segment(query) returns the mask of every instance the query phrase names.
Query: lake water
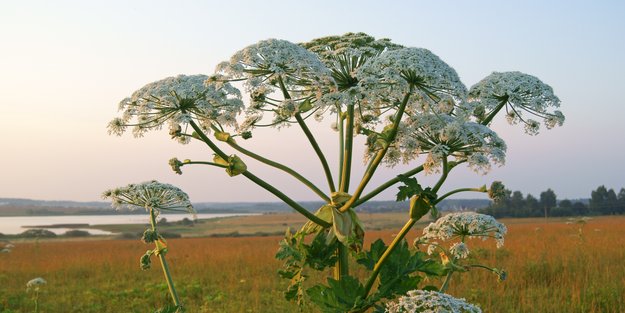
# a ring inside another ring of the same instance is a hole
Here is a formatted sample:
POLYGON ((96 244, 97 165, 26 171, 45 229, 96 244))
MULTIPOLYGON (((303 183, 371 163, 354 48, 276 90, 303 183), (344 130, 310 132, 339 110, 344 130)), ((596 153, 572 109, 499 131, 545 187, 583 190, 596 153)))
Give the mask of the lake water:
MULTIPOLYGON (((19 234, 32 227, 27 226, 39 226, 61 224, 88 224, 91 226, 98 225, 121 224, 149 224, 149 218, 147 214, 145 215, 95 215, 65 216, 27 216, 5 217, 0 217, 0 233, 7 234, 19 234)), ((237 216, 254 215, 245 213, 221 214, 213 214, 204 213, 196 215, 198 219, 208 219, 237 216)), ((191 214, 163 214, 160 216, 166 218, 168 222, 180 221, 185 218, 192 219, 191 214)), ((85 230, 94 235, 99 235, 110 234, 110 232, 93 229, 71 228, 85 230)), ((62 234, 71 229, 69 228, 45 228, 57 234, 62 234)))

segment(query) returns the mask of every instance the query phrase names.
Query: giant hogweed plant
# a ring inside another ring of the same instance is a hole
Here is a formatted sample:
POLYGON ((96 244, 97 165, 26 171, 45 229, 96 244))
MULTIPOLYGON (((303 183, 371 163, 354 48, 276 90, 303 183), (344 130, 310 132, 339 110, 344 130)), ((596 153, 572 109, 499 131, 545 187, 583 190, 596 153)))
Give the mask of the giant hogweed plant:
POLYGON ((528 134, 537 135, 541 122, 548 128, 561 125, 565 118, 558 109, 560 102, 550 87, 533 76, 517 72, 494 72, 467 90, 453 68, 427 49, 406 47, 360 33, 349 33, 342 36, 330 36, 299 44, 274 39, 264 40, 238 51, 229 60, 218 65, 214 75, 179 75, 148 84, 120 102, 119 107, 123 114, 109 123, 109 133, 120 135, 130 128, 137 138, 149 131, 168 127, 171 138, 185 144, 195 140, 205 144, 214 155, 208 160, 170 159, 171 168, 178 174, 188 165, 206 165, 225 169, 228 176, 243 176, 280 199, 309 220, 300 230, 287 232, 275 257, 285 262, 278 274, 291 281, 285 297, 300 304, 313 303, 323 312, 363 312, 372 308, 384 310, 383 303, 412 291, 386 310, 396 312, 418 311, 449 298, 444 294, 453 274, 480 267, 489 270, 505 279, 505 271, 477 264, 469 264, 467 239, 472 237, 493 238, 503 245, 504 226, 488 216, 464 213, 447 215, 426 228, 414 245, 425 250, 411 249, 404 238, 419 219, 428 214, 438 216, 436 205, 444 199, 459 192, 484 192, 495 198, 505 189, 499 182, 486 186, 444 190, 444 185, 453 169, 463 164, 484 175, 494 165, 504 165, 506 144, 490 127, 497 115, 505 115, 510 124, 522 124, 528 134), (310 180, 288 165, 245 149, 245 140, 253 140, 254 131, 262 127, 280 128, 289 125, 299 127, 313 150, 325 179, 323 186, 310 180), (406 222, 389 245, 379 240, 363 250, 364 227, 354 209, 392 186, 398 186, 397 201, 410 199, 406 209, 406 222), (290 176, 317 195, 325 203, 314 214, 247 167, 246 159, 254 159, 290 176), (330 119, 337 136, 335 149, 339 150, 338 169, 332 169, 311 128, 312 120, 330 119), (412 165, 411 169, 377 186, 370 186, 371 177, 384 165, 390 170, 400 162, 412 165), (363 177, 354 177, 354 145, 359 135, 366 144, 363 177), (306 279, 314 272, 331 273, 325 283, 309 286, 306 279), (436 175, 440 178, 431 186, 422 186, 417 179, 421 175, 436 175), (441 286, 426 285, 428 275, 446 277, 441 286), (363 267, 369 275, 362 280, 354 274, 353 266, 363 267))

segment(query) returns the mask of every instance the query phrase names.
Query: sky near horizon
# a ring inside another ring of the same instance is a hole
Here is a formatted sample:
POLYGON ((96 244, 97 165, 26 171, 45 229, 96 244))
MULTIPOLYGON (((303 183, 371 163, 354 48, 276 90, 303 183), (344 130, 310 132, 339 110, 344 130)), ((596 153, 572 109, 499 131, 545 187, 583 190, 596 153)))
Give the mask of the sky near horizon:
MULTIPOLYGON (((230 178, 221 170, 205 167, 185 167, 181 176, 174 174, 166 162, 171 158, 211 159, 213 154, 198 144, 183 146, 170 141, 166 132, 152 132, 138 140, 128 133, 121 137, 107 135, 106 123, 118 115, 117 103, 147 83, 178 74, 211 74, 217 64, 241 49, 262 39, 275 38, 298 42, 349 32, 363 32, 404 45, 429 49, 456 70, 467 87, 494 71, 519 71, 536 76, 553 87, 566 117, 564 125, 532 137, 524 134, 521 126, 497 121, 494 128, 508 145, 506 165, 483 176, 464 169, 453 172, 445 189, 479 186, 500 179, 510 189, 535 195, 551 187, 560 199, 587 197, 599 184, 618 190, 625 185, 625 98, 618 94, 625 82, 625 2, 619 1, 387 1, 228 1, 204 1, 0 1, 0 198, 21 198, 87 201, 98 200, 105 189, 153 179, 177 185, 189 193, 192 201, 277 201, 274 196, 239 177, 230 178)), ((321 186, 325 182, 317 160, 297 128, 261 132, 244 145, 291 166, 321 186)), ((249 168, 296 200, 316 200, 315 195, 293 183, 292 178, 250 161, 249 168)), ((328 124, 311 125, 330 159, 336 159, 338 149, 328 124)), ((400 166, 394 170, 380 169, 371 184, 384 182, 410 167, 400 166)), ((397 189, 391 188, 377 199, 392 199, 397 189)), ((417 177, 427 185, 437 177, 417 177)), ((356 152, 355 165, 362 165, 356 152)), ((464 199, 477 196, 462 193, 464 199)))

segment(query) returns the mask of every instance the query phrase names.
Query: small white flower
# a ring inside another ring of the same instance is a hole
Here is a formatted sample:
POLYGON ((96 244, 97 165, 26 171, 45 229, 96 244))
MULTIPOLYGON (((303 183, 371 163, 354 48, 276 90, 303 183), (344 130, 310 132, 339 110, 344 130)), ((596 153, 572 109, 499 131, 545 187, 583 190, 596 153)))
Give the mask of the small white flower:
POLYGON ((469 303, 463 298, 455 298, 447 294, 433 291, 413 290, 408 292, 406 296, 400 297, 397 302, 391 302, 387 303, 385 312, 390 313, 482 313, 481 309, 477 306, 469 303))
POLYGON ((462 242, 453 243, 449 250, 451 254, 455 257, 460 259, 463 258, 467 258, 469 254, 469 250, 467 245, 462 242))
POLYGON ((33 291, 38 292, 40 288, 41 287, 46 284, 47 284, 47 281, 44 279, 40 277, 37 277, 27 282, 26 287, 27 287, 27 291, 33 291))
POLYGON ((428 254, 432 254, 439 245, 437 241, 447 241, 455 239, 461 240, 452 244, 449 251, 451 255, 457 258, 466 258, 469 253, 469 249, 464 240, 466 238, 474 238, 479 237, 485 240, 489 238, 495 239, 497 248, 503 247, 504 241, 504 236, 507 231, 505 225, 496 221, 492 216, 471 212, 461 212, 448 214, 429 224, 423 231, 423 236, 420 237, 418 242, 428 245, 428 254))
POLYGON ((440 218, 426 227, 423 231, 423 235, 420 239, 427 240, 447 240, 455 238, 469 238, 480 237, 484 239, 489 238, 494 238, 497 243, 497 247, 503 246, 504 240, 504 236, 508 230, 503 224, 498 222, 492 216, 471 212, 462 212, 460 213, 450 213, 440 218))
POLYGON ((151 181, 137 184, 130 184, 124 187, 108 190, 103 193, 103 198, 112 200, 112 207, 119 209, 125 208, 132 209, 141 208, 158 210, 184 211, 195 214, 193 207, 186 193, 173 185, 160 183, 156 181, 151 181))

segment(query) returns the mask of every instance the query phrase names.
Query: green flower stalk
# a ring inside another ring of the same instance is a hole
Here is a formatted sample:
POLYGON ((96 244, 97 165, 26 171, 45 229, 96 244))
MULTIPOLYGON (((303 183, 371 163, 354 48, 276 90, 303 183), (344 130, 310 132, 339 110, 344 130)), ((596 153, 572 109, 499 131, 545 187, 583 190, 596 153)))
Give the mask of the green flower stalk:
POLYGON ((41 288, 47 284, 46 280, 40 277, 38 277, 29 281, 26 286, 27 286, 27 292, 31 292, 34 294, 33 299, 35 306, 35 313, 39 313, 39 299, 41 288))
POLYGON ((138 184, 131 184, 125 187, 108 190, 103 193, 103 198, 112 200, 112 206, 117 209, 124 208, 134 209, 139 208, 144 208, 149 214, 150 223, 151 227, 145 231, 141 240, 147 244, 153 243, 156 247, 152 250, 148 250, 140 259, 140 266, 142 270, 148 270, 151 266, 151 257, 154 255, 159 259, 172 300, 177 310, 182 311, 182 305, 177 294, 167 261, 165 257, 168 251, 168 247, 166 241, 159 233, 157 227, 157 218, 162 210, 168 211, 187 212, 195 215, 195 212, 189 200, 188 195, 177 187, 167 184, 160 183, 156 181, 151 181, 138 184))

